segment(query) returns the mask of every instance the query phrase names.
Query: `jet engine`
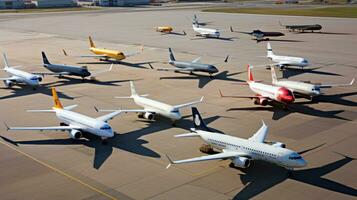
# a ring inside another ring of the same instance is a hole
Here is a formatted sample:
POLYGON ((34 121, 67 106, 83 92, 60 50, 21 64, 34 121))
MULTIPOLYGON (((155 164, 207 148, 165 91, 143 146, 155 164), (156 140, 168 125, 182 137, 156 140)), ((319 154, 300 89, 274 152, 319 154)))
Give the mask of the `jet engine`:
POLYGON ((77 130, 74 130, 74 129, 70 131, 70 137, 73 139, 78 139, 82 137, 82 135, 81 131, 77 130))
POLYGON ((264 98, 257 98, 254 102, 254 104, 259 105, 261 105, 266 106, 268 103, 268 99, 264 98))
POLYGON ((12 87, 14 84, 14 82, 10 80, 4 80, 4 83, 6 87, 12 87))
POLYGON ((242 168, 248 168, 250 165, 250 160, 248 158, 242 157, 236 157, 238 158, 234 158, 232 161, 232 162, 235 167, 242 168))
POLYGON ((286 144, 279 142, 275 142, 271 145, 275 147, 286 148, 286 144))
POLYGON ((40 83, 42 81, 42 77, 40 76, 37 77, 37 78, 40 83))
POLYGON ((140 118, 144 118, 149 120, 153 120, 155 118, 155 114, 148 112, 144 113, 142 115, 142 113, 137 116, 140 118))

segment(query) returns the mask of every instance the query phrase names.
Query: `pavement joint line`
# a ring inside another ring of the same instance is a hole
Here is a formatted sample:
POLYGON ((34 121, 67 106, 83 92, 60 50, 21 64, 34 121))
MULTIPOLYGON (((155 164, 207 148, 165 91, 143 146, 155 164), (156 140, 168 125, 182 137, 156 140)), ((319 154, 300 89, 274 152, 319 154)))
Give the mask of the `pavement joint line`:
POLYGON ((71 180, 76 182, 106 197, 109 199, 114 200, 119 200, 109 194, 108 194, 81 180, 73 176, 72 176, 61 170, 34 157, 29 154, 22 151, 10 145, 5 142, 0 140, 0 143, 15 151, 20 154, 25 156, 30 159, 55 172, 66 177, 71 180))

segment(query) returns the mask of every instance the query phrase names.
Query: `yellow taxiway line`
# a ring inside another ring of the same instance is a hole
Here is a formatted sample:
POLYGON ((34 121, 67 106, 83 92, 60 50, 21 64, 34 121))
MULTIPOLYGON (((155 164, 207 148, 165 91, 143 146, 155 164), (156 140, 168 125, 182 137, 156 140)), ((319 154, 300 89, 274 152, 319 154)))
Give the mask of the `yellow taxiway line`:
POLYGON ((102 191, 101 190, 94 187, 73 176, 72 176, 65 172, 36 158, 24 152, 5 142, 0 140, 0 143, 21 154, 34 161, 51 170, 72 180, 73 181, 78 183, 104 196, 112 200, 116 200, 118 199, 114 197, 109 194, 102 191))

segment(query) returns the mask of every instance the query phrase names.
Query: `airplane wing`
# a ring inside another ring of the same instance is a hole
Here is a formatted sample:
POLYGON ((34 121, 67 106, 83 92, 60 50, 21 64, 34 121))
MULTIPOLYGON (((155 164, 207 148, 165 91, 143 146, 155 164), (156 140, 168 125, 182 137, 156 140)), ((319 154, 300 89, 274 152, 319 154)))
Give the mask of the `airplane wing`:
POLYGON ((172 159, 167 156, 170 162, 170 163, 167 167, 168 169, 171 165, 172 164, 178 164, 195 162, 204 161, 221 159, 232 158, 240 156, 247 156, 247 154, 236 151, 223 151, 222 153, 214 154, 215 155, 201 156, 199 157, 182 160, 173 161, 172 159))
POLYGON ((156 70, 161 71, 192 71, 195 69, 191 68, 159 68, 156 70))
POLYGON ((264 122, 263 120, 262 123, 263 123, 261 127, 253 136, 248 139, 249 140, 254 142, 263 143, 268 133, 268 127, 264 122))
POLYGON ((0 81, 6 81, 7 80, 12 81, 16 81, 20 79, 19 77, 15 76, 10 76, 12 77, 0 78, 0 81))
POLYGON ((62 51, 65 56, 76 57, 91 58, 100 58, 98 59, 103 58, 108 58, 108 56, 104 54, 105 55, 84 55, 76 56, 70 55, 64 50, 66 49, 62 49, 62 51))
POLYGON ((201 59, 201 57, 199 57, 195 59, 191 62, 194 63, 199 63, 201 59))
POLYGON ((220 91, 222 90, 219 90, 220 94, 221 97, 236 98, 246 98, 250 99, 263 98, 268 98, 270 97, 259 96, 253 95, 249 96, 239 95, 230 95, 232 96, 222 95, 224 94, 220 91))
POLYGON ((124 54, 126 57, 130 57, 136 55, 137 55, 143 52, 143 48, 144 50, 143 46, 141 46, 140 51, 130 53, 126 53, 124 54))
POLYGON ((111 71, 113 67, 113 64, 111 64, 109 68, 110 69, 100 70, 96 71, 91 73, 91 78, 93 78, 98 75, 103 73, 111 71))
POLYGON ((353 78, 350 83, 346 84, 329 84, 319 85, 320 88, 325 88, 338 87, 342 87, 349 86, 353 85, 353 84, 355 80, 355 78, 353 78))
POLYGON ((200 100, 187 103, 173 106, 175 110, 177 110, 181 108, 188 107, 192 105, 198 104, 199 103, 203 101, 204 97, 202 96, 200 100))
POLYGON ((70 126, 58 126, 42 127, 8 127, 6 124, 7 130, 30 130, 28 131, 35 130, 41 130, 39 131, 52 130, 56 131, 69 130, 76 129, 80 130, 81 128, 82 127, 70 126))
POLYGON ((103 121, 105 121, 105 122, 112 119, 118 115, 122 113, 132 113, 130 112, 139 113, 143 113, 148 112, 150 111, 142 110, 100 110, 95 107, 95 110, 98 112, 111 112, 111 113, 101 116, 95 119, 103 121))

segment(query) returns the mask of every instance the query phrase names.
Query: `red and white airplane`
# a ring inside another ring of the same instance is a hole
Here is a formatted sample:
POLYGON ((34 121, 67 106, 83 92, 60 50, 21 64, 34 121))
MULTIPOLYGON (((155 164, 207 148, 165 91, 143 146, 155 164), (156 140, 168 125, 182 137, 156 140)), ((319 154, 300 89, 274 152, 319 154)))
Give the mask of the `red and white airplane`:
POLYGON ((248 78, 247 83, 252 91, 257 94, 254 96, 226 96, 222 94, 221 89, 220 92, 221 97, 240 98, 244 98, 255 99, 254 104, 261 105, 265 106, 268 105, 269 101, 275 101, 283 104, 285 110, 287 108, 287 104, 293 103, 295 100, 295 98, 291 90, 288 89, 284 87, 269 85, 254 81, 250 66, 248 64, 247 68, 248 74, 248 78))

